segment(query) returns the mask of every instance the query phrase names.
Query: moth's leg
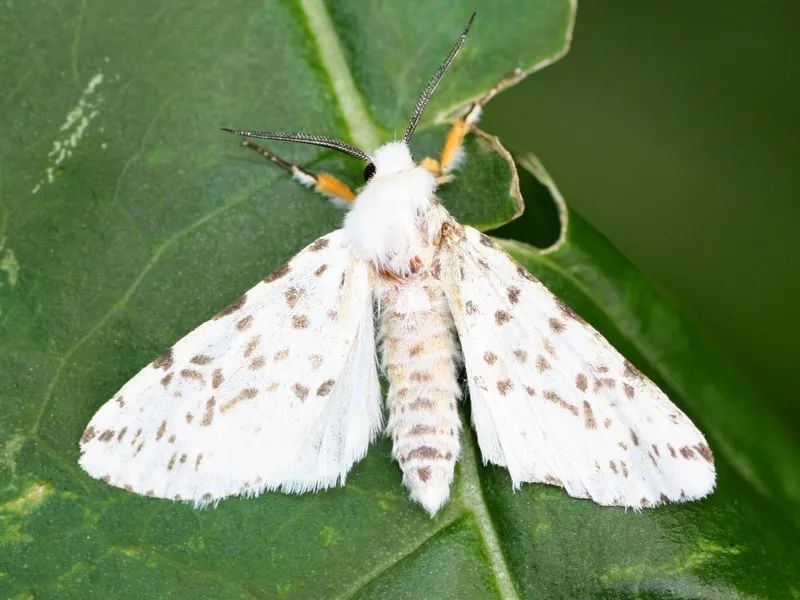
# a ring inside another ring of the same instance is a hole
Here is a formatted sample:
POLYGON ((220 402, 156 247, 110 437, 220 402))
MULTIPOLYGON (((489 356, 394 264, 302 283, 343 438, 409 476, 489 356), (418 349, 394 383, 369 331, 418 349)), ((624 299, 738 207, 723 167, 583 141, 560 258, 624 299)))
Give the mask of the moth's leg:
POLYGON ((463 155, 463 143, 466 136, 479 120, 484 106, 501 91, 520 78, 522 73, 521 69, 517 68, 506 75, 494 86, 472 104, 464 115, 454 122, 447 136, 439 160, 430 157, 423 159, 422 165, 435 175, 439 183, 446 183, 452 179, 452 173, 458 166, 463 155))
POLYGON ((294 179, 306 187, 309 187, 331 199, 336 205, 346 205, 353 202, 355 195, 350 187, 332 175, 324 172, 313 173, 299 166, 286 161, 267 149, 245 138, 241 145, 260 154, 275 164, 291 173, 294 179))

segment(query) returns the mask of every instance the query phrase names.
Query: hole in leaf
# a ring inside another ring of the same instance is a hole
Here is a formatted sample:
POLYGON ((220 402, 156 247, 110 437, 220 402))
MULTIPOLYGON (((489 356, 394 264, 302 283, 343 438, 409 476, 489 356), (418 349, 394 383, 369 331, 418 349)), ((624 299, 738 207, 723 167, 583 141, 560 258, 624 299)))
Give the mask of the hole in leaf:
POLYGON ((521 192, 525 205, 525 210, 520 217, 502 226, 486 233, 493 236, 523 241, 539 248, 547 248, 558 240, 561 226, 557 207, 548 188, 544 185, 525 168, 517 164, 521 192))

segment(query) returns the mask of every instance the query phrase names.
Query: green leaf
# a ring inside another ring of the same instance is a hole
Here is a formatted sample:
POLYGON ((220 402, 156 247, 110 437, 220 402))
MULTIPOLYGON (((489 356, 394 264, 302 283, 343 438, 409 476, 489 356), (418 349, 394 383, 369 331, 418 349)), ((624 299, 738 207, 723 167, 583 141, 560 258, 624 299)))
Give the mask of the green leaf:
POLYGON ((659 296, 634 266, 576 214, 569 211, 549 175, 532 155, 519 160, 534 180, 522 180, 525 197, 545 195, 554 199, 562 222, 561 237, 544 252, 520 241, 500 240, 504 248, 603 333, 621 351, 657 382, 707 435, 714 451, 718 470, 717 490, 705 501, 633 513, 566 499, 560 490, 532 485, 513 495, 505 484, 508 476, 499 469, 489 469, 482 485, 505 554, 524 597, 609 597, 686 598, 779 597, 798 593, 796 539, 800 498, 800 476, 796 468, 798 444, 720 354, 698 334, 692 324, 659 296))
MULTIPOLYGON (((723 362, 608 243, 572 214, 564 243, 546 255, 519 243, 508 247, 668 389, 710 435, 720 469, 720 489, 709 501, 634 513, 569 498, 558 489, 533 485, 513 494, 505 471, 481 466, 472 436, 466 433, 451 504, 433 520, 407 498, 385 439, 376 444, 342 488, 305 496, 267 494, 255 499, 230 499, 211 511, 135 496, 88 478, 77 466, 77 439, 92 413, 142 365, 310 241, 340 224, 342 213, 221 133, 216 126, 307 130, 349 139, 368 148, 402 129, 417 91, 437 66, 473 9, 467 2, 370 3, 307 1, 211 4, 143 2, 5 4, 0 10, 1 79, 0 200, 0 415, 0 596, 5 597, 509 597, 685 597, 776 596, 799 589, 793 572, 770 557, 787 554, 796 537, 797 480, 790 467, 797 449, 726 369, 723 362)), ((414 147, 417 155, 436 152, 447 128, 438 122, 518 65, 524 72, 552 61, 566 50, 573 10, 570 1, 494 2, 482 8, 460 62, 439 89, 414 147)), ((498 227, 520 211, 515 171, 496 141, 481 135, 469 139, 466 169, 440 193, 457 218, 484 228, 498 227)), ((285 144, 281 155, 357 183, 363 164, 316 148, 285 144)))

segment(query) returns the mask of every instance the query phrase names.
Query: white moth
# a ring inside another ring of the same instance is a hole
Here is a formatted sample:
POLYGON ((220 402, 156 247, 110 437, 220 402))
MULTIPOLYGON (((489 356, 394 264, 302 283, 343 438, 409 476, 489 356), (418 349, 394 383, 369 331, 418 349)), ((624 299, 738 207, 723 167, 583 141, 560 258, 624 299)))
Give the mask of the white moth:
POLYGON ((206 505, 232 495, 256 496, 266 490, 300 493, 339 485, 383 429, 382 397, 375 357, 378 345, 389 386, 387 431, 411 497, 433 515, 447 502, 460 447, 459 365, 464 364, 474 426, 484 462, 507 467, 514 487, 529 481, 562 486, 569 495, 608 505, 639 507, 703 498, 716 484, 712 454, 702 434, 657 386, 624 359, 606 340, 486 236, 455 221, 435 197, 437 185, 448 180, 460 154, 463 138, 498 85, 455 124, 440 161, 413 162, 408 143, 428 100, 466 38, 468 26, 417 102, 403 140, 386 143, 369 155, 339 140, 304 134, 236 131, 248 138, 291 140, 334 148, 367 161, 366 184, 356 196, 330 175, 309 173, 247 140, 246 144, 292 172, 297 179, 343 202, 354 200, 341 228, 315 241, 209 321, 195 329, 131 379, 93 417, 81 439, 81 466, 92 476, 136 493, 206 505))

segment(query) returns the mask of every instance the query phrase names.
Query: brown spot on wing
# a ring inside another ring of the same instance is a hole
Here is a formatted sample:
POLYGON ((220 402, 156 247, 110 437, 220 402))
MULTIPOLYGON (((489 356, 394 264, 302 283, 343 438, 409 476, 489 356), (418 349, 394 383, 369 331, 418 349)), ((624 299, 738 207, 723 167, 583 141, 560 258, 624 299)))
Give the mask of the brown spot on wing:
POLYGON ((708 462, 713 464, 714 460, 713 459, 713 455, 710 448, 705 444, 700 444, 693 446, 703 459, 704 459, 708 462))
POLYGON ((478 313, 479 312, 477 306, 471 301, 467 301, 465 304, 465 313, 468 315, 473 315, 478 313))
POLYGON ((217 320, 221 318, 234 313, 241 309, 245 305, 247 298, 247 294, 245 293, 229 305, 214 316, 213 319, 217 320))
POLYGON ((299 291, 296 287, 292 286, 285 290, 284 294, 285 300, 287 304, 290 308, 294 308, 304 291, 300 290, 299 291))
POLYGON ((328 379, 321 384, 316 392, 317 396, 324 396, 328 395, 333 388, 335 384, 335 379, 328 379))
POLYGON ((82 445, 92 440, 96 435, 96 429, 92 426, 88 426, 85 430, 82 435, 80 441, 82 445))
POLYGON ((263 279, 263 283, 271 283, 287 275, 290 271, 290 266, 288 261, 277 268, 277 269, 263 279))
POLYGON ((254 319, 252 315, 249 315, 239 320, 236 324, 236 329, 239 331, 245 331, 251 327, 254 319))
POLYGON ((420 481, 425 482, 429 480, 431 473, 430 467, 424 467, 416 470, 420 481))
POLYGON ((486 363, 490 365, 493 365, 497 360, 498 359, 497 355, 490 351, 488 351, 484 353, 483 357, 486 363))
POLYGON ((568 402, 563 399, 559 394, 552 390, 545 390, 543 393, 544 398, 562 408, 571 412, 574 416, 578 417, 578 409, 575 405, 568 402))
POLYGON ((181 377, 187 380, 192 380, 203 381, 203 377, 201 372, 193 369, 183 369, 180 373, 181 377))
POLYGON ((550 365, 544 356, 538 355, 536 360, 536 364, 537 370, 541 373, 549 369, 550 365))
POLYGON ((157 369, 161 367, 164 371, 168 371, 171 367, 173 363, 173 351, 171 347, 158 357, 151 363, 153 367, 157 369))
POLYGON ((249 368, 254 371, 262 368, 266 364, 266 360, 264 356, 259 355, 253 359, 250 363, 249 368))
POLYGON ((249 358, 259 344, 261 340, 261 335, 256 335, 251 338, 248 342, 244 349, 243 354, 245 358, 249 358))
POLYGON ((218 389, 224 381, 223 373, 221 368, 217 368, 219 369, 215 369, 212 375, 212 386, 214 389, 218 389))
POLYGON ((502 380, 498 380, 496 384, 498 390, 501 395, 505 396, 509 391, 513 389, 513 382, 507 378, 502 380))
POLYGON ((677 456, 677 453, 675 449, 672 445, 668 443, 667 445, 668 451, 669 449, 670 455, 674 458, 678 457, 677 456))
POLYGON ((521 363, 525 363, 526 362, 528 357, 528 353, 525 350, 519 349, 513 351, 513 353, 516 359, 521 363))
POLYGON ((586 375, 582 373, 576 374, 575 384, 577 388, 582 392, 586 391, 588 383, 586 375))
POLYGON ((114 436, 115 432, 111 429, 107 429, 98 437, 98 441, 105 442, 107 442, 111 440, 114 436))
POLYGON ((309 391, 308 387, 305 386, 299 383, 294 383, 291 388, 295 395, 303 402, 308 395, 309 391))
POLYGON ((507 290, 507 295, 509 300, 512 305, 518 303, 520 294, 521 294, 521 290, 514 286, 510 286, 507 290))
POLYGON ((564 323, 558 319, 554 318, 550 318, 548 322, 550 328, 554 333, 558 334, 564 331, 566 327, 564 323))
POLYGON ((206 402, 205 411, 201 423, 202 426, 210 426, 213 421, 213 415, 216 402, 213 396, 206 402))
POLYGON ((324 273, 325 273, 328 268, 328 264, 324 263, 318 267, 314 272, 315 277, 319 277, 324 273))
POLYGON ((308 246, 308 250, 312 252, 318 252, 328 247, 329 243, 329 240, 323 237, 316 240, 308 246))
POLYGON ((304 329, 308 327, 310 321, 307 315, 302 314, 300 315, 293 315, 292 322, 293 328, 298 329, 304 329))
POLYGON ((201 365, 205 365, 212 362, 213 358, 211 356, 203 354, 194 355, 190 360, 191 363, 201 365))
POLYGON ((629 399, 633 399, 635 395, 635 392, 634 387, 627 383, 623 383, 623 387, 625 394, 628 398, 629 399))
POLYGON ((117 436, 117 442, 121 442, 126 433, 127 429, 127 427, 122 427, 117 436))
POLYGON ((241 401, 255 398, 259 391, 254 387, 249 387, 241 390, 236 396, 226 403, 220 406, 220 413, 225 413, 241 401))
POLYGON ((289 350, 287 349, 282 349, 284 350, 277 351, 274 355, 274 357, 273 357, 275 361, 280 361, 286 359, 289 355, 289 350))
POLYGON ((605 377, 603 378, 595 378, 594 383, 594 392, 597 392, 601 389, 605 387, 613 390, 616 386, 616 382, 613 378, 605 377))
POLYGON ((170 383, 173 377, 173 372, 168 372, 160 381, 160 383, 165 387, 167 387, 170 383))
POLYGON ((679 452, 683 458, 688 459, 694 459, 695 455, 694 451, 690 448, 688 446, 684 446, 679 449, 679 452))
POLYGON ((632 441, 635 446, 639 446, 639 440, 637 435, 635 431, 631 428, 629 431, 630 431, 630 436, 632 441))
POLYGON ((156 441, 158 441, 162 438, 165 433, 167 424, 166 420, 163 420, 158 429, 155 437, 156 441))
POLYGON ((495 318, 496 324, 501 326, 511 320, 511 316, 508 312, 501 310, 497 310, 495 313, 495 318))
POLYGON ((587 401, 583 401, 584 415, 584 424, 587 429, 596 429, 596 425, 597 426, 593 411, 591 404, 587 401))

